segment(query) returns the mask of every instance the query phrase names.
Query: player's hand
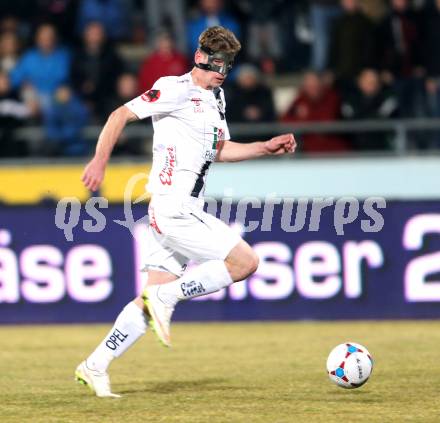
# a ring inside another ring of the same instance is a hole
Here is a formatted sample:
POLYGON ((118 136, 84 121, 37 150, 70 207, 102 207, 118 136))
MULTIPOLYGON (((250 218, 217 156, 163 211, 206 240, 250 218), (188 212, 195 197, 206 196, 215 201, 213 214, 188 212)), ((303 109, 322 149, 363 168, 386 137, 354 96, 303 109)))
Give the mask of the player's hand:
POLYGON ((293 134, 289 133, 290 134, 285 134, 277 136, 273 138, 266 142, 265 146, 267 151, 267 154, 272 155, 280 155, 294 152, 296 148, 296 142, 293 134))
POLYGON ((87 188, 92 191, 97 191, 101 184, 104 178, 105 172, 105 168, 106 164, 101 160, 94 158, 87 164, 85 168, 81 179, 85 186, 87 188))

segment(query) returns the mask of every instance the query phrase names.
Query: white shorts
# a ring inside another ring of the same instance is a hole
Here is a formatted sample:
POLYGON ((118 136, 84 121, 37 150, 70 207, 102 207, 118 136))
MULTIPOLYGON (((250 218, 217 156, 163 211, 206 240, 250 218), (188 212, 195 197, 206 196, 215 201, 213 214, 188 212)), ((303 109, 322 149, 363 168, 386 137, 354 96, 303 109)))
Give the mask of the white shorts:
POLYGON ((239 235, 222 221, 203 211, 203 202, 196 198, 190 197, 181 198, 173 196, 155 195, 150 202, 149 211, 148 248, 148 256, 145 264, 148 269, 166 271, 180 277, 183 273, 189 260, 200 262, 216 259, 224 260, 241 239, 239 235))

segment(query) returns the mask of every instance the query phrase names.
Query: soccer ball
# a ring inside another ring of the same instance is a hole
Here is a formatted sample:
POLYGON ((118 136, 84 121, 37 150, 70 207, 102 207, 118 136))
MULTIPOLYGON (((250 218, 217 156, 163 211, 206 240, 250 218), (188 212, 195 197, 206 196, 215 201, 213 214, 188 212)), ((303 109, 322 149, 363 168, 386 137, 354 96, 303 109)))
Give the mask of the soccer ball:
POLYGON ((366 383, 370 376, 373 368, 373 361, 371 355, 365 347, 359 344, 352 342, 349 342, 336 346, 330 353, 327 360, 327 369, 330 380, 342 388, 351 389, 357 388, 366 383))

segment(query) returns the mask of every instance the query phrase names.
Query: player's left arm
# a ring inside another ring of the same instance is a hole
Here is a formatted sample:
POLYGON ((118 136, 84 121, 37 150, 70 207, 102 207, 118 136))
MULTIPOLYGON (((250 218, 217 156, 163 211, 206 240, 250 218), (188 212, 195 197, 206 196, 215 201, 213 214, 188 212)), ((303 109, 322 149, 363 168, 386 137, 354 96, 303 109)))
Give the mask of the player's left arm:
POLYGON ((248 160, 269 155, 277 156, 285 154, 290 154, 294 152, 296 147, 296 142, 292 133, 277 136, 267 141, 261 141, 245 144, 232 141, 222 141, 218 143, 218 149, 216 161, 221 162, 231 162, 248 160))

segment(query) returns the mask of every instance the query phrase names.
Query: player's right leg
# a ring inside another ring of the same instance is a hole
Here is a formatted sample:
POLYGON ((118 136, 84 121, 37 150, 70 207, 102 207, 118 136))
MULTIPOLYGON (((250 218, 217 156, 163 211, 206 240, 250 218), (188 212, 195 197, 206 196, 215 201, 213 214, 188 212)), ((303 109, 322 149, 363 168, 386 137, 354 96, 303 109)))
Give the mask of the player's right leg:
MULTIPOLYGON (((110 380, 108 374, 108 368, 113 359, 119 357, 127 351, 141 336, 145 334, 147 327, 147 317, 144 312, 144 306, 141 298, 139 297, 127 304, 118 316, 113 326, 101 342, 88 358, 78 365, 75 372, 75 380, 87 386, 99 397, 120 397, 111 392, 110 380)), ((169 282, 177 279, 177 276, 166 272, 152 270, 148 272, 148 277, 149 283, 158 284, 169 282)))
POLYGON ((142 309, 132 301, 125 306, 118 316, 113 326, 101 342, 88 358, 78 365, 75 372, 75 379, 79 382, 88 386, 98 397, 112 397, 119 396, 112 393, 111 390, 109 377, 107 371, 113 359, 120 356, 142 336, 146 332, 147 326, 146 318, 142 309))
MULTIPOLYGON (((142 299, 138 297, 123 308, 111 329, 90 356, 77 367, 75 374, 75 380, 86 385, 99 396, 113 396, 107 371, 112 360, 122 355, 146 332, 150 318, 145 312, 145 307, 142 299)), ((172 281, 178 278, 182 273, 186 259, 166 248, 152 236, 152 229, 149 228, 147 241, 149 257, 146 257, 148 270, 148 283, 159 284, 172 281), (170 268, 169 272, 163 271, 170 268)))

